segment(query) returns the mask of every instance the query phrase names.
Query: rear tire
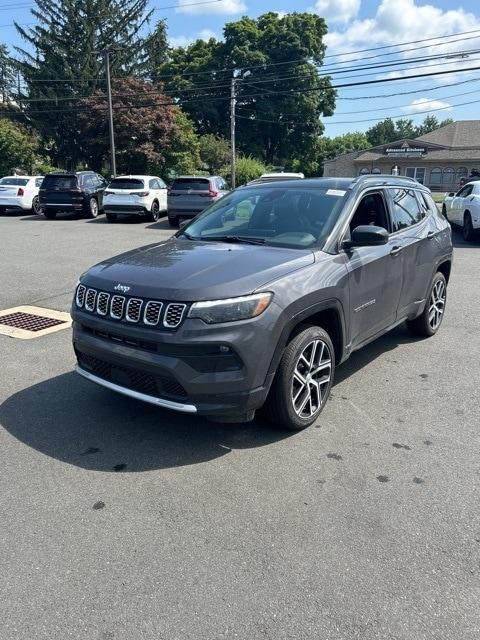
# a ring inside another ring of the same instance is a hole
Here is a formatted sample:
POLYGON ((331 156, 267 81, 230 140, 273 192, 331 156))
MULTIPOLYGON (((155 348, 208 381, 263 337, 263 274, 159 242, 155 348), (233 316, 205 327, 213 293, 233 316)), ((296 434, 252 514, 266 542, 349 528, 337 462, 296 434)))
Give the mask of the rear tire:
POLYGON ((99 211, 99 206, 97 200, 94 198, 90 198, 88 206, 87 217, 93 219, 98 217, 99 211))
POLYGON ((333 381, 335 366, 335 357, 333 344, 327 332, 318 326, 309 326, 293 337, 284 352, 271 387, 264 410, 265 415, 272 423, 281 428, 292 430, 302 430, 315 422, 323 409, 328 399, 333 381))
POLYGON ((447 286, 446 279, 442 273, 437 272, 434 277, 428 295, 427 302, 423 311, 417 318, 406 323, 409 330, 412 335, 423 337, 431 337, 436 334, 440 327, 442 322, 446 306, 447 286))
POLYGON ((44 214, 45 218, 52 220, 56 218, 57 214, 57 212, 55 211, 45 211, 44 214))
POLYGON ((462 234, 465 241, 472 241, 475 236, 475 231, 473 227, 472 218, 471 220, 471 215, 468 211, 464 216, 462 234))
POLYGON ((147 216, 148 220, 152 222, 154 222, 158 221, 159 217, 160 209, 158 201, 153 201, 151 210, 147 216))
POLYGON ((168 221, 170 226, 173 227, 177 228, 179 226, 179 222, 178 217, 172 217, 168 216, 168 221))
POLYGON ((40 205, 39 198, 38 196, 35 196, 32 201, 32 206, 31 210, 32 214, 39 215, 41 215, 41 209, 40 205))
POLYGON ((115 213, 110 212, 106 212, 106 218, 108 222, 113 223, 117 222, 117 214, 115 213))

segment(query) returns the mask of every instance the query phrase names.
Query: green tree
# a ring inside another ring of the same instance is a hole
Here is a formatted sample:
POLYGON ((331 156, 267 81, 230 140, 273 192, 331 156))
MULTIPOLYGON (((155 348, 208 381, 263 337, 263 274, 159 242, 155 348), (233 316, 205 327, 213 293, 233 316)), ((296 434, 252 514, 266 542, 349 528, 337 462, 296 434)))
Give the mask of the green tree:
POLYGON ((14 61, 11 57, 5 44, 0 44, 0 89, 1 101, 3 105, 9 102, 12 97, 17 93, 16 70, 16 66, 14 61))
POLYGON ((12 173, 16 168, 27 173, 31 173, 35 158, 36 148, 31 136, 25 131, 17 125, 6 119, 2 118, 0 121, 0 174, 4 175, 12 173))
POLYGON ((415 136, 418 137, 424 135, 433 131, 439 128, 447 125, 453 123, 453 119, 449 118, 439 121, 435 115, 430 115, 425 117, 422 123, 415 128, 415 136))
POLYGON ((377 123, 366 131, 366 136, 371 147, 390 143, 398 139, 394 121, 390 118, 389 118, 377 123))
POLYGON ((231 150, 230 142, 225 138, 212 134, 206 134, 200 137, 200 157, 202 162, 209 169, 211 173, 216 173, 230 160, 231 150))
POLYGON ((293 159, 305 156, 314 145, 324 129, 320 119, 322 115, 332 115, 335 103, 335 92, 328 77, 319 75, 318 67, 322 64, 325 52, 324 37, 327 31, 325 20, 311 13, 294 13, 282 16, 271 11, 255 19, 247 17, 224 25, 224 40, 197 41, 187 47, 173 50, 170 61, 162 67, 167 88, 177 96, 196 124, 200 134, 208 133, 227 137, 229 129, 228 107, 232 69, 242 71, 242 77, 237 83, 237 142, 240 149, 262 159, 265 163, 286 166, 292 163, 293 159))
POLYGON ((160 20, 157 23, 151 35, 146 38, 144 46, 144 58, 142 64, 144 75, 151 81, 155 83, 159 82, 162 65, 166 63, 168 58, 167 24, 165 20, 160 20))
POLYGON ((325 137, 320 138, 319 145, 319 150, 324 161, 325 160, 331 159, 343 154, 356 150, 366 149, 370 146, 369 141, 365 133, 361 132, 351 132, 331 138, 325 137))
MULTIPOLYGON (((264 173, 268 170, 266 165, 259 160, 250 156, 239 156, 236 160, 236 178, 237 186, 243 185, 250 181, 260 177, 264 173)), ((226 166, 221 169, 220 173, 228 182, 231 176, 230 171, 230 166, 226 166)))
POLYGON ((83 96, 90 95, 97 89, 105 86, 102 50, 112 47, 111 63, 112 77, 134 73, 144 65, 147 54, 145 38, 141 37, 141 32, 153 13, 147 10, 148 0, 42 0, 36 0, 36 6, 31 11, 37 23, 33 28, 27 28, 15 22, 18 33, 27 44, 26 48, 16 47, 19 58, 18 65, 27 88, 24 94, 19 97, 25 113, 44 139, 50 141, 52 158, 55 164, 74 167, 78 160, 79 142, 83 134, 80 124, 81 120, 76 108, 83 96))
POLYGON ((160 168, 162 174, 167 180, 175 175, 196 173, 201 168, 200 147, 200 142, 193 123, 189 117, 178 107, 173 107, 174 113, 174 134, 171 140, 170 145, 163 149, 164 157, 164 161, 160 168))

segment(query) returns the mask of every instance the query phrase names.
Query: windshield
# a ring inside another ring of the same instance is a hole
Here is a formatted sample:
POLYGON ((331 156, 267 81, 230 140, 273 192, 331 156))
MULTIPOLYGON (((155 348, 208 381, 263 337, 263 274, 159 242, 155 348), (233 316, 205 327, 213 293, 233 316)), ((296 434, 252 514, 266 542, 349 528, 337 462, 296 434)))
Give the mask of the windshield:
POLYGON ((344 190, 307 187, 291 187, 277 185, 269 187, 254 186, 237 190, 218 201, 183 229, 181 233, 190 239, 209 240, 223 239, 250 240, 254 239, 265 244, 298 248, 307 248, 311 246, 323 246, 340 213, 346 193, 344 190))
POLYGON ((6 185, 23 186, 27 185, 28 181, 28 179, 10 177, 10 178, 6 177, 1 179, 0 182, 1 185, 6 185))
POLYGON ((124 189, 128 190, 131 189, 140 189, 144 188, 144 184, 143 180, 139 179, 119 178, 111 181, 108 188, 115 189, 119 190, 124 189))

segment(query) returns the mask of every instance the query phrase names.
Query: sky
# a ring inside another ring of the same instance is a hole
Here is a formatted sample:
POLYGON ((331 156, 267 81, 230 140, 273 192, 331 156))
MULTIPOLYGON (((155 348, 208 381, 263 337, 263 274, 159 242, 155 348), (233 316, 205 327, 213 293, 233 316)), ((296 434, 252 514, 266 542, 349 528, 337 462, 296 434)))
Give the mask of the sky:
MULTIPOLYGON (((429 112, 441 119, 480 119, 480 71, 461 72, 462 68, 480 66, 480 3, 469 0, 429 0, 288 0, 152 0, 151 6, 156 8, 155 19, 167 18, 169 38, 172 45, 183 46, 198 38, 221 37, 224 25, 246 15, 254 18, 268 11, 283 13, 306 11, 316 13, 326 19, 329 31, 326 40, 328 69, 336 73, 334 83, 354 82, 352 76, 361 75, 361 80, 374 80, 447 70, 455 73, 422 79, 393 81, 388 83, 339 89, 336 110, 332 117, 323 119, 326 135, 333 136, 352 131, 364 131, 385 117, 408 117, 418 124, 429 112), (339 74, 353 65, 365 66, 395 60, 408 62, 408 58, 437 55, 436 61, 412 62, 397 69, 371 69, 339 74), (434 38, 438 39, 370 52, 345 55, 349 52, 434 38), (386 53, 395 54, 366 61, 366 57, 386 53), (456 37, 451 34, 479 31, 456 37), (384 97, 392 92, 400 95, 384 97), (419 45, 423 49, 412 52, 419 45)), ((11 21, 27 24, 32 22, 27 0, 19 0, 19 7, 13 14, 10 0, 0 0, 0 40, 10 47, 20 42, 11 21)))

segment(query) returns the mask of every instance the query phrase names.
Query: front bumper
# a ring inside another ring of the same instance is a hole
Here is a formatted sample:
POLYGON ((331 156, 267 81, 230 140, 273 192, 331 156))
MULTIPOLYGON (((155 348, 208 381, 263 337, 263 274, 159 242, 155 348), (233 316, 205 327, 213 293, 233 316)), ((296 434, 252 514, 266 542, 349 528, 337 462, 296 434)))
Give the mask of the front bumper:
POLYGON ((77 371, 86 378, 110 389, 161 407, 187 413, 214 416, 230 416, 246 414, 262 406, 266 399, 273 377, 268 371, 273 354, 268 349, 271 339, 271 318, 264 317, 268 312, 253 320, 215 326, 209 326, 199 320, 187 319, 177 331, 170 331, 134 326, 94 316, 73 307, 73 342, 78 362, 77 371), (220 347, 229 349, 229 353, 222 353, 220 347))

